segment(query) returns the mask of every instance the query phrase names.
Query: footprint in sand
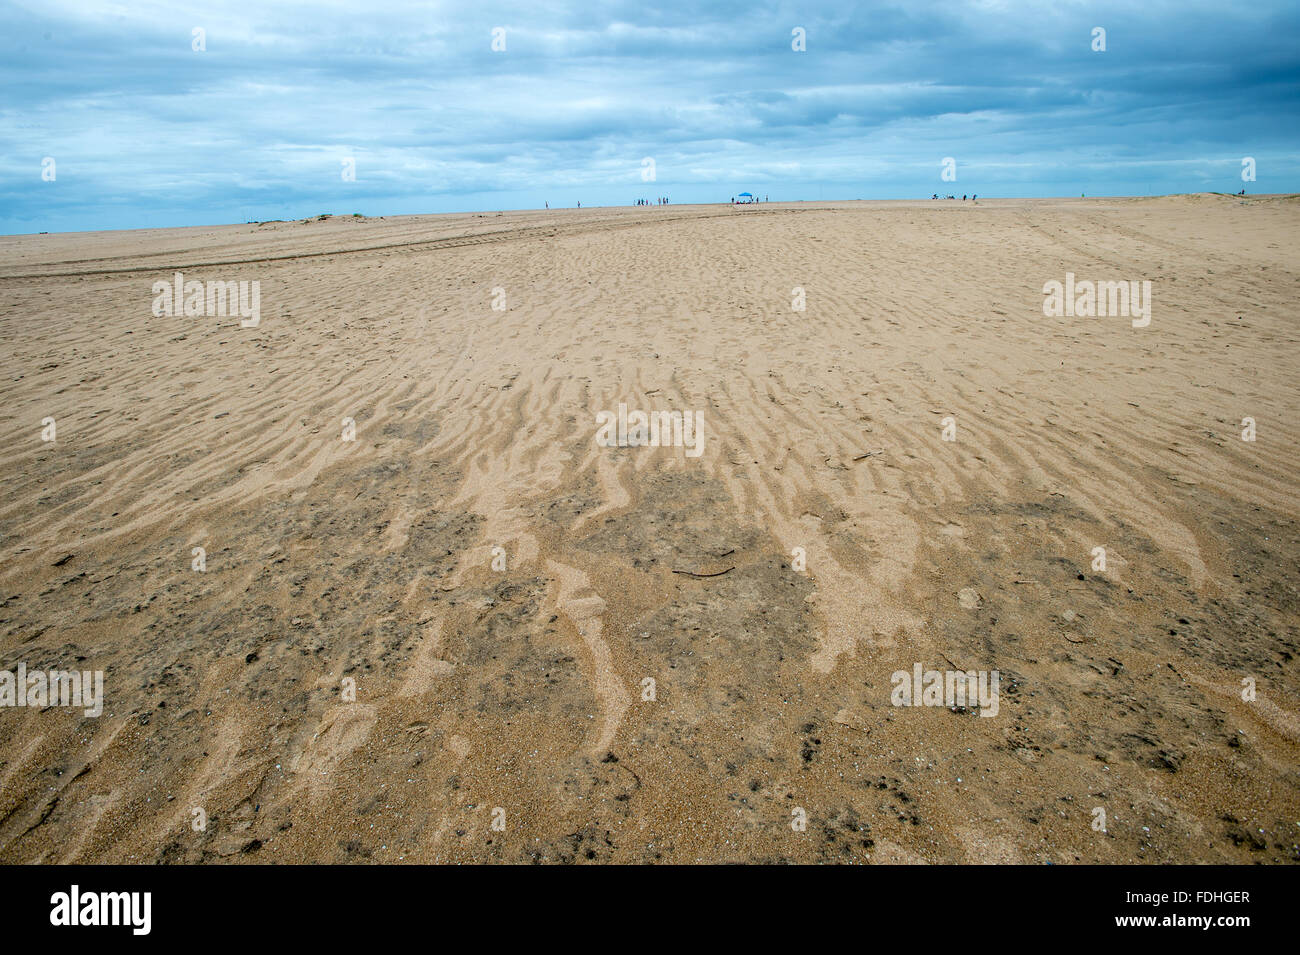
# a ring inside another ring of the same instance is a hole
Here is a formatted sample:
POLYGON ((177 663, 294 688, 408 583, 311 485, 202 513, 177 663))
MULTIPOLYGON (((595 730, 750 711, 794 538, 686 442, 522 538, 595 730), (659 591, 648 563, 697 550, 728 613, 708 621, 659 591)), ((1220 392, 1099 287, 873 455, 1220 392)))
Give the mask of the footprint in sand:
POLYGON ((372 704, 344 703, 335 706, 324 714, 315 737, 293 763, 292 770, 298 775, 298 786, 308 786, 314 799, 333 785, 333 776, 342 761, 366 741, 372 733, 377 720, 377 712, 372 704))

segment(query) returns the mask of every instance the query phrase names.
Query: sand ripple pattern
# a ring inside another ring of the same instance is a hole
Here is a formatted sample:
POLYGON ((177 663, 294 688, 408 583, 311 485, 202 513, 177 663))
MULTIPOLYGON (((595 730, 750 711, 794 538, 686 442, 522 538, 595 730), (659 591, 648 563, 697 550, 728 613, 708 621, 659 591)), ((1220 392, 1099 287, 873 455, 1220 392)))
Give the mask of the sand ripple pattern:
POLYGON ((1224 800, 1244 787, 1264 807, 1243 832, 1296 818, 1296 651, 1300 317, 1295 202, 1186 197, 1160 200, 843 203, 313 221, 145 233, 0 238, 0 334, 6 399, 0 409, 1 666, 81 660, 109 672, 110 705, 97 723, 64 711, 0 711, 0 861, 419 860, 881 860, 1241 861, 1254 850, 1223 828, 1224 800), (887 705, 891 670, 942 662, 1003 668, 1012 689, 1005 722, 895 711, 887 705), (1153 320, 1045 318, 1041 285, 1070 271, 1082 278, 1152 280, 1153 320), (264 319, 152 317, 150 284, 180 268, 189 279, 259 279, 264 319), (702 413, 706 450, 598 448, 594 415, 618 407, 702 413), (1083 822, 1037 811, 1069 794, 1077 814, 1097 790, 1115 793, 1127 816, 1186 838, 1144 850, 1140 833, 1097 841, 1083 822), (831 836, 791 843, 787 797, 794 793, 831 836), (1244 672, 1260 678, 1267 705, 1248 711, 1232 696, 1244 672), (1166 804, 1189 773, 1197 794, 1175 813, 1166 804), (189 827, 195 805, 217 821, 208 833, 189 827), (1108 574, 1089 570, 1096 546, 1108 549, 1108 574), (511 823, 496 837, 486 823, 497 806, 511 823), (1258 441, 1239 439, 1243 416, 1257 420, 1258 441), (57 442, 39 440, 44 418, 57 420, 57 442), (1256 749, 1220 746, 1242 729, 1256 749), (641 698, 645 678, 658 680, 659 700, 641 698), (210 570, 189 569, 201 545, 210 570))

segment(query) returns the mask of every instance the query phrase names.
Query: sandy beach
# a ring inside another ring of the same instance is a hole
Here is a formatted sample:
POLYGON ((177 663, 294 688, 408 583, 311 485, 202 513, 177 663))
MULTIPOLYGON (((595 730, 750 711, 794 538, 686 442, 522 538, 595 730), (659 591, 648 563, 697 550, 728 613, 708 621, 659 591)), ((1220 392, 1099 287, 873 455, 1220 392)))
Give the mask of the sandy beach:
POLYGON ((0 670, 102 672, 102 713, 67 705, 0 705, 0 862, 1243 863, 1300 862, 1300 269, 1300 199, 1206 194, 1157 198, 854 202, 609 208, 380 218, 344 217, 178 229, 1 237, 0 670), (898 672, 997 672, 996 705, 897 705, 898 672), (1149 282, 1139 314, 1045 314, 1046 284, 1149 282), (165 301, 179 271, 184 283, 258 282, 258 319, 165 301), (660 446, 637 445, 637 411, 654 418, 660 446))

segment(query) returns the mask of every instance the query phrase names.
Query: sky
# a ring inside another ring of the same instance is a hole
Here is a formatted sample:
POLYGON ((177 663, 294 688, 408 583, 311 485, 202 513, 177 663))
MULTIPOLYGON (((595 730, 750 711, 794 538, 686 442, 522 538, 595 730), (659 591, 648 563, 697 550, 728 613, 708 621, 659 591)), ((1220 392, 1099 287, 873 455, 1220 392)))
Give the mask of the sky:
POLYGON ((1206 191, 1300 192, 1300 4, 1294 0, 1234 2, 1031 2, 773 3, 708 0, 654 2, 337 2, 181 3, 0 0, 0 233, 145 228, 302 218, 323 213, 373 215, 628 204, 665 195, 674 203, 723 202, 745 190, 775 201, 928 197, 935 192, 989 196, 1141 195, 1206 191), (1253 160, 1254 181, 1242 180, 1246 158, 1253 160))

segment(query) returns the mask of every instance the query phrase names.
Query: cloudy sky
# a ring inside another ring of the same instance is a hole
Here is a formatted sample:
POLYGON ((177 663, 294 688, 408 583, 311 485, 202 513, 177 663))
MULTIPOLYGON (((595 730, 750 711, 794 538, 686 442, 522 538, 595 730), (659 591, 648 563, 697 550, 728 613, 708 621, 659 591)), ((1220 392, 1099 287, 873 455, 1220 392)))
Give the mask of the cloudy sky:
POLYGON ((1300 191, 1300 5, 1293 0, 1234 2, 942 2, 860 3, 705 0, 499 3, 379 0, 170 3, 0 0, 0 233, 208 224, 338 213, 384 214, 614 204, 666 195, 676 202, 726 201, 744 189, 776 200, 921 197, 937 191, 1001 196, 1300 191), (1255 159, 1257 181, 1242 182, 1242 157, 1255 159), (956 159, 956 182, 941 181, 944 157, 956 159), (1105 52, 1093 51, 1095 27, 1105 29, 1105 52), (655 182, 642 181, 647 157, 654 162, 655 182), (803 30, 807 50, 794 50, 796 27, 803 30), (504 30, 504 50, 492 49, 496 29, 504 30))

